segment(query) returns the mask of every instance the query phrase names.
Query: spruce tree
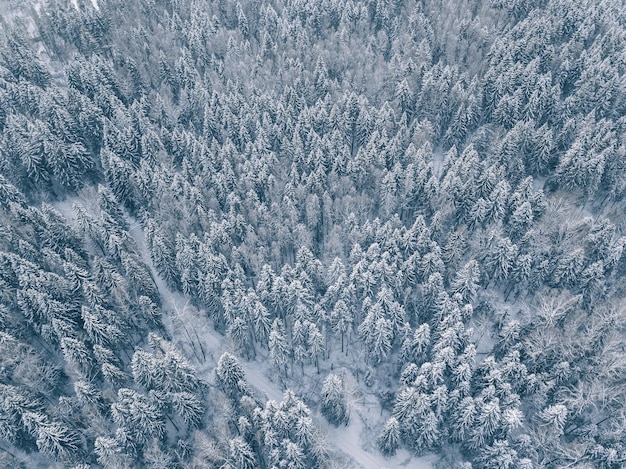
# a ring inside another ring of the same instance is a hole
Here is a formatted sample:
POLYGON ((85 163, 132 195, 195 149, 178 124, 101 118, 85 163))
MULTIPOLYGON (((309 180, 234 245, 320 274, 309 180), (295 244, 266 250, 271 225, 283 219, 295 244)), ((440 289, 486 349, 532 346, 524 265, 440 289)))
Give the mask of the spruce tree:
POLYGON ((327 420, 337 426, 342 424, 346 424, 349 419, 343 380, 338 375, 330 374, 325 379, 321 391, 320 406, 320 410, 327 420))

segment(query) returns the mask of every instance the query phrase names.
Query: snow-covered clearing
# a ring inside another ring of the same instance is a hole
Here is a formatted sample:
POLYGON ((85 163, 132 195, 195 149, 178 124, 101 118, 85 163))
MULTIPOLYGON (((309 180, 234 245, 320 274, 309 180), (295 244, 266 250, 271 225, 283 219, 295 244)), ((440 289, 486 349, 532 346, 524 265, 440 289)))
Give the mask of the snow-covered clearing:
POLYGON ((279 386, 268 378, 263 367, 258 366, 258 362, 247 362, 242 359, 241 364, 245 372, 247 381, 267 398, 278 402, 282 400, 283 393, 279 386))
POLYGON ((341 451, 349 455, 359 468, 368 469, 399 468, 424 469, 432 468, 436 458, 432 457, 415 458, 407 450, 401 450, 393 457, 385 458, 377 450, 371 446, 377 435, 371 434, 379 427, 371 428, 381 419, 379 403, 372 404, 368 401, 374 396, 367 396, 369 400, 350 398, 357 386, 356 379, 348 370, 341 370, 347 388, 350 412, 350 420, 348 425, 335 427, 327 423, 325 419, 318 414, 318 424, 325 433, 328 440, 341 451))
POLYGON ((403 468, 420 469, 428 469, 432 467, 435 459, 430 457, 414 458, 405 450, 400 450, 394 457, 388 458, 384 458, 380 453, 364 449, 361 442, 364 432, 364 426, 361 416, 352 416, 348 427, 334 427, 326 423, 321 417, 319 418, 320 426, 326 433, 326 439, 343 452, 350 456, 358 468, 369 469, 403 468))

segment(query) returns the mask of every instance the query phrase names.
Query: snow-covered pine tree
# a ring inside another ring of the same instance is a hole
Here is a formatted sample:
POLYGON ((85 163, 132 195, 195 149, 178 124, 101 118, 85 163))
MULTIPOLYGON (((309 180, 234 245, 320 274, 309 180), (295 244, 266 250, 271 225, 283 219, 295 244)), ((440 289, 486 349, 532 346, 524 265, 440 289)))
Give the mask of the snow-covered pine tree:
POLYGON ((248 386, 245 379, 245 374, 241 366, 235 356, 225 351, 219 358, 217 367, 215 371, 218 383, 223 391, 231 398, 236 399, 244 394, 248 394, 248 386))
POLYGON ((349 418, 346 397, 343 380, 340 376, 330 373, 325 379, 322 387, 320 401, 320 410, 327 420, 337 426, 342 424, 346 424, 349 418))

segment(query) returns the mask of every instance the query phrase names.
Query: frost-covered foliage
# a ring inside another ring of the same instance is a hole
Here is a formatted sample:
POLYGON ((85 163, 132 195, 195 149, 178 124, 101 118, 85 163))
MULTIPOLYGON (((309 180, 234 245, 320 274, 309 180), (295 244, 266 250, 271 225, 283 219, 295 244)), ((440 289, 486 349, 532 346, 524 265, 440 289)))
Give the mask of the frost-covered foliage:
POLYGON ((320 400, 320 412, 332 423, 337 425, 348 422, 349 417, 343 380, 338 376, 334 374, 329 374, 324 381, 321 391, 320 400))
POLYGON ((437 452, 448 466, 493 468, 568 467, 620 468, 626 465, 626 373, 624 315, 626 172, 626 13, 622 1, 390 0, 137 0, 33 1, 33 9, 8 1, 0 39, 0 465, 95 467, 329 467, 329 451, 315 426, 317 409, 334 425, 347 423, 355 396, 379 396, 381 419, 375 432, 380 452, 390 456, 402 448, 418 454, 437 452), (186 299, 229 350, 211 357, 201 332, 162 306, 169 291, 186 299), (244 360, 271 366, 278 387, 289 390, 278 404, 246 379, 244 360), (61 214, 64 198, 83 201, 61 214), (347 390, 344 371, 359 381, 347 390))

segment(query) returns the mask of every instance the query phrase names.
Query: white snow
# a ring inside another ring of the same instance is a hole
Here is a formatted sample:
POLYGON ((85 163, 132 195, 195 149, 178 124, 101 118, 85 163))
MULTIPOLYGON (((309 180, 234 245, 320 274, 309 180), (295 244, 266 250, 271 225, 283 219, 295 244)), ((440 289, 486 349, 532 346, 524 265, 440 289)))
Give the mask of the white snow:
POLYGON ((64 217, 65 217, 67 221, 71 226, 76 217, 72 207, 74 203, 79 203, 83 205, 85 203, 77 198, 67 198, 64 200, 59 202, 55 202, 52 206, 64 217))
POLYGON ((373 394, 368 394, 362 398, 355 394, 359 392, 357 381, 348 369, 343 368, 338 372, 343 378, 345 385, 350 413, 350 421, 348 425, 336 427, 327 423, 323 417, 318 416, 318 424, 325 433, 327 440, 332 442, 338 449, 348 455, 354 462, 356 468, 369 469, 397 468, 404 467, 414 469, 432 469, 436 457, 426 457, 416 458, 405 450, 399 450, 395 456, 386 458, 371 446, 378 436, 373 433, 379 430, 379 423, 383 420, 378 402, 374 400, 373 394))
MULTIPOLYGON (((94 8, 95 9, 99 11, 99 6, 97 2, 97 0, 91 0, 91 3, 94 8)), ((78 10, 80 9, 77 0, 71 0, 72 5, 74 6, 76 10, 78 10)))
POLYGON ((388 458, 384 458, 380 453, 365 450, 360 443, 361 436, 363 433, 363 423, 360 417, 352 419, 348 427, 328 428, 327 440, 332 442, 333 444, 352 458, 356 464, 356 467, 364 469, 380 469, 404 467, 414 469, 431 469, 435 460, 433 457, 414 458, 405 450, 399 451, 394 457, 388 458))
POLYGON ((432 153, 433 158, 432 165, 433 169, 433 173, 439 180, 441 177, 441 173, 443 169, 443 165, 445 157, 445 153, 441 151, 442 150, 438 148, 433 150, 433 155, 432 153))
POLYGON ((266 399, 270 399, 279 402, 282 400, 283 393, 278 385, 272 382, 266 375, 263 369, 255 362, 248 362, 241 360, 240 362, 246 374, 246 379, 253 387, 262 392, 266 399))

